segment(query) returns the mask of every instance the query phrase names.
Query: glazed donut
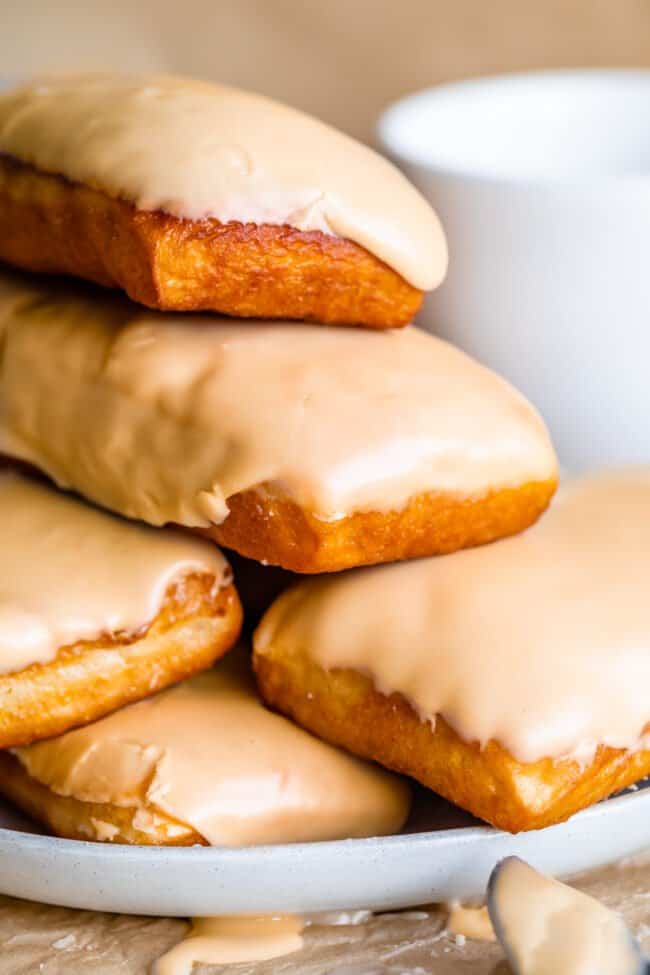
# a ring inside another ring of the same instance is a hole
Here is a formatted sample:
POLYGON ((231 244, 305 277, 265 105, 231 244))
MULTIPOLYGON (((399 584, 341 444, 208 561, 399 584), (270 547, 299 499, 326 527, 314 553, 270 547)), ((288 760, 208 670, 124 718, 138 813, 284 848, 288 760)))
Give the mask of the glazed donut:
POLYGON ((650 677, 650 606, 646 595, 650 561, 650 471, 590 478, 566 487, 545 517, 526 534, 444 558, 362 570, 303 583, 284 593, 266 614, 256 632, 254 664, 261 693, 267 702, 324 739, 409 776, 495 826, 513 832, 550 826, 650 773, 650 709, 645 688, 650 677))
POLYGON ((406 325, 420 307, 423 292, 438 285, 446 271, 446 244, 439 222, 428 204, 393 166, 370 149, 303 114, 265 98, 222 86, 162 76, 88 75, 56 78, 23 86, 0 97, 0 258, 27 270, 70 274, 125 291, 131 298, 151 308, 175 311, 211 310, 241 317, 299 319, 382 328, 406 325))
POLYGON ((380 333, 300 324, 243 323, 215 317, 165 316, 144 311, 120 297, 98 299, 96 291, 36 284, 20 275, 4 275, 0 281, 0 452, 35 466, 57 482, 118 513, 154 524, 176 523, 194 529, 249 558, 303 573, 332 571, 359 565, 448 552, 520 531, 534 521, 547 506, 557 483, 557 463, 546 429, 534 409, 504 381, 451 346, 415 328, 380 333))
POLYGON ((242 845, 318 840, 383 834, 400 830, 409 811, 409 789, 399 778, 326 745, 282 717, 267 711, 256 694, 247 653, 234 651, 214 668, 168 691, 116 712, 96 723, 56 738, 0 755, 0 792, 56 834, 70 838, 147 845, 242 845))
POLYGON ((96 719, 210 666, 236 641, 241 625, 241 609, 228 564, 217 548, 174 530, 155 530, 118 519, 6 469, 0 473, 0 594, 0 747, 7 748, 47 738, 96 719))

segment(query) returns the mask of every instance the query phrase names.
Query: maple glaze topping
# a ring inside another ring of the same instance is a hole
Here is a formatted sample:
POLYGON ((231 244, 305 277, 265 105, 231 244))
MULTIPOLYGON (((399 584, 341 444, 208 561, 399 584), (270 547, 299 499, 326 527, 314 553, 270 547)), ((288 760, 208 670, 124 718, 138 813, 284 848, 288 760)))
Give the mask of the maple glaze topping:
POLYGON ((117 518, 34 480, 5 469, 0 472, 0 673, 19 671, 33 663, 52 661, 61 647, 83 640, 93 640, 105 634, 136 631, 157 617, 169 585, 191 572, 212 574, 218 587, 231 581, 229 565, 216 546, 171 529, 158 530, 117 518))
POLYGON ((416 288, 427 290, 439 284, 446 272, 447 254, 444 234, 434 210, 395 166, 369 148, 305 114, 263 96, 221 85, 161 75, 88 74, 45 78, 0 94, 0 151, 19 160, 134 203, 139 209, 162 210, 182 218, 287 225, 306 231, 316 230, 351 239, 391 266, 416 288))

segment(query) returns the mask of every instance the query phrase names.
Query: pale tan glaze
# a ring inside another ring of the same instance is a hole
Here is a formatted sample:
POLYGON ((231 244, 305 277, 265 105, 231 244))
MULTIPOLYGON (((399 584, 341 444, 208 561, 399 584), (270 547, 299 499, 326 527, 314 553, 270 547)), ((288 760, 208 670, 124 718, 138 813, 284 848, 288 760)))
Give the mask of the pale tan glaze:
POLYGON ((448 906, 449 913, 446 928, 449 934, 453 936, 459 936, 473 940, 496 941, 495 935, 486 906, 469 907, 455 901, 448 906))
POLYGON ((298 951, 303 946, 302 931, 305 924, 300 917, 289 915, 247 916, 245 917, 217 917, 195 918, 186 937, 163 956, 155 962, 152 968, 152 975, 191 975, 194 964, 235 964, 243 962, 268 960, 298 951))
POLYGON ((263 706, 255 690, 245 654, 233 653, 220 662, 217 667, 151 699, 129 706, 93 724, 13 752, 31 776, 57 794, 92 803, 108 803, 133 809, 143 830, 149 817, 160 811, 195 830, 211 844, 233 846, 332 839, 385 834, 399 830, 408 814, 410 795, 403 781, 379 768, 352 757, 324 743, 263 706))
POLYGON ((320 518, 334 519, 360 511, 398 511, 420 492, 446 492, 456 497, 480 497, 494 490, 556 479, 556 460, 544 423, 524 398, 501 379, 453 347, 415 328, 385 333, 295 324, 240 323, 214 316, 166 316, 141 310, 124 299, 31 284, 28 279, 6 275, 0 281, 0 451, 38 466, 62 486, 71 487, 107 508, 155 524, 173 522, 202 528, 225 521, 230 496, 260 488, 296 502, 320 518))
POLYGON ((543 875, 513 856, 502 865, 492 892, 491 912, 501 940, 520 975, 629 975, 639 970, 639 959, 622 918, 590 896, 543 875), (495 910, 499 918, 495 922, 495 910))
POLYGON ((515 538, 444 557, 355 571, 302 584, 282 595, 263 619, 256 636, 256 653, 261 657, 269 647, 306 654, 324 669, 350 668, 372 678, 380 693, 401 693, 426 721, 441 715, 460 737, 469 742, 497 742, 522 763, 547 757, 589 760, 598 745, 635 749, 643 745, 643 732, 650 719, 650 607, 647 582, 650 569, 650 470, 596 475, 568 486, 536 526, 515 538))
POLYGON ((301 230, 316 230, 350 239, 384 261, 418 289, 427 290, 439 284, 446 272, 447 254, 444 234, 433 209, 397 169, 374 151, 313 118, 263 96, 220 85, 161 75, 90 74, 45 78, 0 95, 0 151, 19 160, 134 203, 141 210, 162 210, 177 217, 291 226, 301 230))
POLYGON ((3 575, 0 581, 0 674, 19 671, 34 663, 53 661, 60 647, 99 637, 103 633, 135 632, 153 620, 161 609, 169 584, 192 572, 205 572, 214 575, 216 585, 229 583, 232 577, 227 562, 216 547, 175 530, 156 530, 119 519, 6 469, 0 473, 0 547, 3 575))

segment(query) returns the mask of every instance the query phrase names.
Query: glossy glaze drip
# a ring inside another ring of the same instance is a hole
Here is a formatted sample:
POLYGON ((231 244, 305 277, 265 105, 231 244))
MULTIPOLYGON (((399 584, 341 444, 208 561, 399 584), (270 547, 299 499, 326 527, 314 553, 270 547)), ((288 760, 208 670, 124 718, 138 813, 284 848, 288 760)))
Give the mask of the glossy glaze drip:
POLYGON ((459 936, 473 940, 494 941, 495 935, 486 906, 473 907, 464 905, 456 901, 449 905, 449 914, 447 922, 447 930, 451 936, 459 936))
POLYGON ((302 932, 304 924, 301 918, 290 915, 270 915, 245 917, 210 917, 193 919, 189 932, 182 941, 154 963, 151 975, 191 975, 194 964, 213 964, 226 965, 252 961, 261 961, 283 956, 299 950, 303 945, 302 932))
POLYGON ((510 857, 501 864, 490 894, 490 911, 496 931, 518 975, 636 975, 641 971, 640 958, 622 918, 590 896, 543 875, 516 857, 510 857))

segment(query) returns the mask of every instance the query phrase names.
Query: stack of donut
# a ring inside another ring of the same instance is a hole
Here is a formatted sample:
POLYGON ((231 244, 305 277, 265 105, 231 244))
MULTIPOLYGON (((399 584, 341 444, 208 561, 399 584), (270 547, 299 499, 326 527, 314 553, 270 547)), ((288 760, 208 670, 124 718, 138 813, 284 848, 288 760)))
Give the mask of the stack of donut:
POLYGON ((447 259, 444 235, 434 211, 384 158, 316 120, 255 94, 176 78, 85 75, 37 81, 0 96, 0 329, 0 538, 0 791, 58 835, 112 842, 246 844, 377 834, 399 830, 409 811, 408 775, 499 827, 520 831, 556 822, 650 770, 642 736, 650 711, 640 698, 650 622, 639 580, 648 546, 637 525, 620 516, 622 503, 650 521, 650 480, 639 474, 574 486, 539 523, 557 485, 557 460, 542 420, 518 392, 462 352, 409 324, 425 293, 443 281, 447 259), (259 607, 272 567, 318 577, 292 585, 272 603, 255 632, 253 657, 238 640, 244 614, 220 544, 253 576, 253 603, 259 607))

